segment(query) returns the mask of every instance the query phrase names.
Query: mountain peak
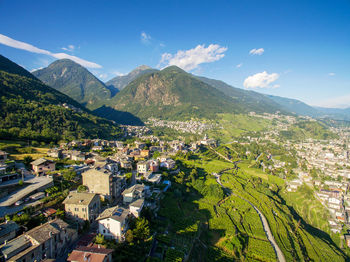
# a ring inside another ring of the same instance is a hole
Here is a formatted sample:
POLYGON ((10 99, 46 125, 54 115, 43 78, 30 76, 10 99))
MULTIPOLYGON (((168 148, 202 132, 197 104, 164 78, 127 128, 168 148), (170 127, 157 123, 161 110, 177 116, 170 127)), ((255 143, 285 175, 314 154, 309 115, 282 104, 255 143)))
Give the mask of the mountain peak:
POLYGON ((90 109, 94 109, 102 105, 102 101, 111 97, 111 91, 98 79, 84 67, 69 59, 61 59, 55 61, 45 68, 33 72, 34 75, 45 83, 54 88, 78 101, 90 109))
POLYGON ((132 71, 140 70, 144 70, 153 69, 152 67, 145 65, 141 65, 137 67, 132 71))
POLYGON ((175 65, 171 65, 161 70, 163 72, 170 72, 174 73, 177 72, 186 73, 188 73, 179 67, 175 65))

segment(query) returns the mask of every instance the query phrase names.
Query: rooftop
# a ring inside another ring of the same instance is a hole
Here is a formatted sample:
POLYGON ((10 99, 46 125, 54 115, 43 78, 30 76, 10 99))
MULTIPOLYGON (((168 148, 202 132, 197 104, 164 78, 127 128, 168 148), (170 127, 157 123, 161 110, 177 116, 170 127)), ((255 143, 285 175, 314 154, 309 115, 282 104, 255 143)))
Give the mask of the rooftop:
POLYGON ((0 224, 0 237, 1 237, 10 233, 11 232, 16 231, 20 228, 19 227, 16 223, 12 221, 10 221, 0 224))
POLYGON ((129 204, 131 205, 129 206, 138 207, 140 208, 144 203, 144 198, 139 198, 141 199, 138 199, 135 201, 129 204))
POLYGON ((63 204, 74 204, 85 205, 89 205, 95 197, 98 194, 82 192, 81 193, 75 192, 70 192, 70 193, 67 197, 63 202, 63 204))
POLYGON ((32 162, 31 161, 31 165, 38 166, 43 164, 47 162, 53 163, 53 161, 45 159, 46 158, 40 158, 36 160, 32 162))
POLYGON ((121 222, 125 220, 129 213, 129 210, 119 206, 115 206, 107 209, 102 212, 97 219, 98 220, 107 219, 105 218, 110 218, 115 220, 121 222))
POLYGON ((87 262, 85 261, 94 262, 102 262, 104 261, 106 256, 113 252, 113 250, 109 249, 100 248, 80 247, 76 248, 78 249, 73 250, 71 254, 68 258, 67 261, 72 261, 87 262))

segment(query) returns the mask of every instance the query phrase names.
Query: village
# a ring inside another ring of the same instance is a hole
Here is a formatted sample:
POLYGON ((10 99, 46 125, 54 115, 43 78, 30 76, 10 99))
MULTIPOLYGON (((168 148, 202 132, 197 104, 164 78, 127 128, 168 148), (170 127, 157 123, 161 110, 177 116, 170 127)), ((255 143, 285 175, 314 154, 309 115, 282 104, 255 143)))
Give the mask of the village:
POLYGON ((67 143, 62 143, 56 148, 51 148, 44 157, 31 161, 28 168, 22 163, 10 160, 11 154, 0 150, 0 186, 6 193, 1 193, 0 204, 0 212, 5 221, 0 226, 1 230, 0 239, 1 261, 32 261, 47 258, 53 258, 59 261, 93 261, 96 257, 104 259, 98 261, 112 261, 113 250, 104 248, 92 241, 99 237, 110 241, 123 242, 127 236, 129 224, 139 218, 144 208, 156 215, 159 208, 159 201, 164 193, 171 187, 171 181, 166 179, 167 175, 180 172, 172 157, 179 151, 186 153, 196 151, 200 145, 215 145, 216 141, 206 136, 201 140, 188 145, 181 141, 164 142, 157 138, 148 136, 146 141, 154 141, 149 144, 139 139, 127 145, 124 141, 91 140, 74 141, 67 143), (30 209, 33 217, 39 216, 43 218, 41 225, 34 227, 28 231, 15 222, 24 217, 23 209, 30 209), (62 205, 63 211, 54 207, 62 205), (14 186, 16 190, 6 190, 14 186))
MULTIPOLYGON (((86 139, 63 142, 47 151, 45 156, 31 161, 24 165, 23 161, 18 162, 11 159, 11 154, 0 150, 0 188, 4 189, 0 194, 0 216, 6 219, 1 225, 0 246, 2 261, 30 261, 53 258, 57 261, 93 261, 94 257, 104 258, 100 261, 112 261, 113 250, 101 246, 97 239, 122 243, 130 237, 130 227, 136 223, 145 224, 141 214, 146 210, 157 216, 163 194, 172 186, 168 175, 177 174, 181 171, 176 164, 175 157, 179 152, 184 154, 197 152, 201 146, 216 147, 218 142, 206 135, 198 141, 187 144, 180 140, 165 141, 152 134, 147 127, 124 126, 125 136, 132 136, 136 139, 125 141, 113 141, 97 139, 86 139), (22 210, 30 210, 32 218, 40 217, 41 224, 29 230, 16 223, 25 215, 22 210)), ((288 141, 283 146, 288 150, 295 150, 297 166, 293 167, 268 152, 262 153, 254 159, 263 171, 272 175, 275 170, 282 170, 282 179, 292 170, 296 178, 287 181, 286 191, 293 192, 305 184, 314 190, 315 197, 329 210, 331 218, 328 222, 333 233, 342 233, 344 223, 350 226, 350 195, 349 190, 350 164, 346 138, 349 134, 346 129, 333 130, 341 135, 341 138, 329 141, 309 140, 297 143, 288 141)), ((261 133, 261 137, 245 136, 235 143, 244 146, 253 143, 265 145, 267 141, 277 144, 275 130, 286 130, 288 126, 295 122, 295 118, 289 116, 282 118, 278 115, 255 115, 269 120, 278 118, 278 129, 261 133)), ((350 234, 344 234, 345 242, 350 245, 350 234)), ((217 152, 223 159, 232 162, 228 157, 217 152)), ((250 152, 246 150, 245 155, 249 158, 250 152)), ((204 132, 204 128, 196 132, 204 132)))

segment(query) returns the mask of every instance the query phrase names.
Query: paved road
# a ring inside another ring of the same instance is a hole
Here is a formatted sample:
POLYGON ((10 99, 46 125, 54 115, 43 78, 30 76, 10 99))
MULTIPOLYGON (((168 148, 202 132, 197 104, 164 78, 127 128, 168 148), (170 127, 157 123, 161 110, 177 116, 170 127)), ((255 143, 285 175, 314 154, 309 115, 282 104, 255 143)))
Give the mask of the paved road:
MULTIPOLYGON (((283 253, 277 244, 269 227, 268 221, 266 219, 262 212, 254 205, 248 200, 242 197, 232 193, 230 194, 233 195, 240 197, 243 200, 250 204, 255 210, 259 215, 261 221, 263 225, 263 227, 267 237, 271 244, 274 249, 278 259, 278 261, 282 262, 286 262, 285 258, 283 253)), ((216 178, 217 183, 223 188, 227 190, 227 188, 223 186, 221 182, 220 175, 217 175, 216 178)))
MULTIPOLYGON (((42 177, 35 177, 31 179, 25 181, 25 182, 31 184, 24 188, 17 191, 5 197, 0 199, 0 217, 2 217, 6 215, 7 214, 12 214, 17 212, 21 210, 24 206, 25 205, 17 206, 13 206, 17 201, 22 199, 29 195, 33 192, 41 188, 46 187, 53 185, 53 179, 48 177, 44 176, 42 177)), ((28 205, 32 205, 32 202, 31 204, 28 205)))

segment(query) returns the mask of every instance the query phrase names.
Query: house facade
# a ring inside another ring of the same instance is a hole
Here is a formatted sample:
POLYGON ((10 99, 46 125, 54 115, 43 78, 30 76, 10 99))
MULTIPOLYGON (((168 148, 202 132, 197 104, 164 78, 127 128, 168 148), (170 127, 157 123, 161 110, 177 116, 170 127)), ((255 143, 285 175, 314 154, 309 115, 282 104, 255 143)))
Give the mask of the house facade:
POLYGON ((47 172, 54 171, 55 169, 55 162, 44 158, 41 158, 31 162, 32 168, 35 174, 39 176, 41 175, 45 175, 47 172))
POLYGON ((83 183, 83 185, 87 186, 90 193, 93 193, 100 194, 103 199, 112 200, 116 198, 116 194, 117 190, 115 181, 113 179, 113 175, 111 171, 102 167, 96 167, 94 168, 86 171, 82 173, 83 183))
POLYGON ((98 223, 98 230, 99 234, 103 234, 106 239, 114 239, 119 241, 123 241, 124 240, 124 236, 128 228, 128 223, 127 225, 128 220, 129 210, 125 208, 117 206, 107 209, 102 213, 100 215, 97 219, 98 223))
POLYGON ((79 222, 87 221, 92 222, 98 217, 100 210, 100 198, 97 194, 89 193, 85 193, 71 192, 64 201, 65 209, 66 214, 71 217, 76 219, 79 222))

